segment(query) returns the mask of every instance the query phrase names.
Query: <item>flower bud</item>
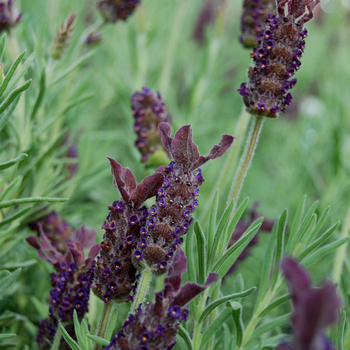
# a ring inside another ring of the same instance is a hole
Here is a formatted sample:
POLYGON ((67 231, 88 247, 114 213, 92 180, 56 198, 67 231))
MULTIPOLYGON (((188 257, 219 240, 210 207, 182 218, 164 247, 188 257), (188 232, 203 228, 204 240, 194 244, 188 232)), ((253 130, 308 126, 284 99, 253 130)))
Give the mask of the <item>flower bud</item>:
POLYGON ((17 26, 17 24, 21 21, 22 17, 22 13, 20 13, 14 5, 12 0, 9 0, 5 1, 0 1, 0 31, 8 30, 17 26))
POLYGON ((98 3, 98 7, 102 15, 106 21, 114 23, 119 20, 126 20, 134 11, 136 7, 140 4, 140 0, 103 0, 98 3))

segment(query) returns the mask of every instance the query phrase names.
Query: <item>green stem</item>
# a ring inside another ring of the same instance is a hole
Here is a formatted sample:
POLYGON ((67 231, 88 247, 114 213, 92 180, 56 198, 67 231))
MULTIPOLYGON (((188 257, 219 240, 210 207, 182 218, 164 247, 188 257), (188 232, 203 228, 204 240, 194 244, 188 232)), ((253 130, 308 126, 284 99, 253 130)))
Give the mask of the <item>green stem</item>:
MULTIPOLYGON (((229 178, 233 177, 233 172, 236 167, 237 160, 242 148, 243 142, 244 141, 250 119, 250 115, 246 112, 244 107, 241 112, 234 131, 234 135, 238 138, 234 142, 227 154, 225 162, 223 168, 220 168, 220 174, 215 184, 212 188, 211 192, 208 198, 214 198, 217 189, 223 189, 229 178)), ((201 223, 208 217, 212 201, 207 201, 203 211, 199 220, 201 223)))
MULTIPOLYGON (((335 259, 333 271, 333 283, 339 284, 340 282, 343 267, 347 249, 348 245, 348 243, 346 243, 339 247, 335 257, 335 259)), ((348 237, 350 233, 350 208, 349 208, 345 221, 341 235, 340 239, 342 239, 348 237)))
MULTIPOLYGON (((111 311, 113 307, 113 301, 110 302, 105 304, 102 310, 98 324, 95 335, 99 337, 104 338, 105 336, 109 321, 111 315, 111 311)), ((94 346, 94 350, 98 350, 101 348, 101 344, 95 343, 94 346)))
POLYGON ((149 268, 145 268, 142 272, 142 273, 138 287, 136 293, 132 307, 131 312, 135 310, 139 305, 140 304, 142 304, 144 300, 147 293, 150 281, 152 276, 151 271, 149 268))
POLYGON ((241 189, 248 170, 252 161, 262 127, 265 118, 262 116, 257 116, 254 122, 249 135, 248 138, 243 155, 242 155, 239 168, 237 172, 228 198, 228 204, 233 197, 235 200, 235 206, 237 205, 241 189))
POLYGON ((187 7, 191 1, 185 0, 180 0, 179 2, 177 11, 175 15, 167 47, 166 52, 165 59, 159 82, 159 90, 163 96, 166 96, 169 86, 174 60, 176 56, 176 52, 178 48, 178 44, 180 37, 181 30, 183 26, 183 20, 187 12, 187 7))
POLYGON ((55 336, 54 341, 52 345, 51 350, 59 350, 59 346, 60 342, 62 336, 60 328, 60 324, 59 323, 55 336))
POLYGON ((200 350, 201 336, 202 323, 198 322, 201 315, 205 307, 205 302, 207 298, 207 291, 205 291, 203 296, 201 294, 200 299, 196 314, 195 315, 195 325, 193 333, 193 349, 196 350, 200 350))
MULTIPOLYGON (((212 302, 218 299, 221 285, 221 283, 218 283, 215 287, 212 293, 211 298, 211 302, 212 302)), ((209 320, 208 327, 214 322, 217 316, 217 308, 215 308, 211 313, 209 317, 209 320)), ((209 341, 206 347, 207 350, 212 350, 215 344, 215 334, 209 341)))

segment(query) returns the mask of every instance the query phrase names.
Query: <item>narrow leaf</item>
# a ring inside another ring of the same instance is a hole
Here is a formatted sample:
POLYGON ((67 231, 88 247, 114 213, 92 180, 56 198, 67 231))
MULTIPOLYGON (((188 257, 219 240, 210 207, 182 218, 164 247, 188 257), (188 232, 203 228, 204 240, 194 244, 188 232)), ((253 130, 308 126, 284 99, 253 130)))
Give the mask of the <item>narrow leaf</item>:
POLYGON ((198 221, 196 221, 194 227, 194 232, 196 233, 198 258, 199 284, 203 285, 205 282, 207 276, 206 275, 206 242, 204 234, 202 229, 198 221))
POLYGON ((107 346, 108 345, 110 344, 110 341, 108 341, 98 336, 94 335, 87 334, 87 337, 92 340, 96 343, 107 346))
POLYGON ((45 68, 43 68, 41 76, 40 85, 40 89, 34 106, 31 114, 30 119, 32 120, 35 118, 40 107, 44 98, 44 97, 46 90, 46 77, 45 68))
POLYGON ((118 316, 117 303, 113 303, 111 314, 107 327, 106 334, 105 332, 105 337, 108 341, 109 340, 112 338, 114 329, 115 328, 118 316))
POLYGON ((0 131, 3 129, 10 119, 13 114, 14 111, 17 105, 20 98, 20 96, 17 96, 14 101, 11 105, 6 111, 0 118, 0 131))
POLYGON ((0 45, 0 60, 2 60, 2 58, 4 51, 5 45, 6 39, 5 41, 6 34, 3 34, 1 38, 0 45))
POLYGON ((236 344, 238 348, 240 347, 242 342, 244 330, 243 322, 242 317, 242 306, 240 303, 236 302, 231 302, 230 305, 232 309, 232 312, 236 329, 236 344))
POLYGON ((338 350, 344 350, 344 338, 346 323, 346 313, 343 309, 341 322, 339 326, 338 337, 338 350))
POLYGON ((9 275, 1 279, 0 284, 0 295, 4 294, 6 291, 8 289, 13 285, 20 275, 21 269, 19 268, 9 275))
POLYGON ((41 197, 34 197, 30 198, 27 198, 15 199, 7 201, 1 202, 0 205, 0 209, 8 207, 15 205, 27 203, 49 202, 64 202, 68 200, 68 198, 59 198, 41 197))
POLYGON ((77 316, 77 312, 75 309, 73 313, 74 328, 77 339, 79 346, 84 348, 85 346, 85 342, 81 334, 81 327, 77 316))
POLYGON ((312 241, 314 237, 320 230, 323 226, 328 216, 328 214, 330 209, 329 205, 322 214, 316 226, 313 230, 309 235, 305 241, 305 246, 308 246, 308 243, 312 241))
POLYGON ((188 277, 189 281, 196 282, 197 282, 195 266, 194 260, 193 247, 193 229, 191 229, 187 232, 186 237, 186 244, 185 248, 187 260, 187 269, 188 277))
POLYGON ((264 317, 265 316, 271 311, 278 306, 291 299, 291 294, 286 294, 277 299, 266 307, 258 316, 260 318, 264 317))
POLYGON ((7 217, 1 221, 0 222, 0 227, 1 227, 8 224, 22 216, 26 214, 32 207, 33 206, 29 206, 25 208, 16 212, 14 215, 7 217))
POLYGON ((253 293, 258 288, 254 287, 240 293, 236 293, 226 296, 225 296, 214 301, 205 308, 200 317, 198 322, 201 323, 205 321, 205 320, 213 310, 223 303, 224 303, 237 298, 241 298, 246 297, 253 293))
MULTIPOLYGON (((208 256, 214 240, 215 235, 216 223, 216 218, 218 209, 219 195, 219 190, 217 190, 214 197, 211 208, 209 218, 208 240, 208 256)), ((208 270, 209 268, 209 260, 210 262, 209 258, 207 262, 208 264, 208 270)))
POLYGON ((74 340, 68 333, 62 325, 60 324, 59 326, 63 337, 71 348, 73 350, 82 350, 79 346, 74 340))
POLYGON ((19 162, 28 157, 28 155, 24 153, 23 153, 16 157, 16 158, 6 162, 2 163, 0 163, 0 170, 3 170, 12 166, 19 162))
POLYGON ((12 333, 0 333, 0 339, 8 339, 16 337, 16 334, 12 333))
POLYGON ((187 346, 188 350, 193 350, 193 346, 192 341, 187 331, 184 327, 180 325, 179 328, 179 334, 185 342, 187 346))

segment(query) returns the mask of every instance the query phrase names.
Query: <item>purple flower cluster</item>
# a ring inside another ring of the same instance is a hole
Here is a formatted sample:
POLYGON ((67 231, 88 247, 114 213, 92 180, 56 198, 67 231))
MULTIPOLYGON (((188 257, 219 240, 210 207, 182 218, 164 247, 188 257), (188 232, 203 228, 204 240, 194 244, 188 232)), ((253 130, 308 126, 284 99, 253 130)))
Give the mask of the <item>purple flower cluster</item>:
POLYGON ((39 257, 43 260, 48 260, 55 268, 55 272, 51 274, 51 283, 53 288, 50 292, 50 302, 49 317, 41 322, 36 340, 40 349, 46 349, 48 344, 52 341, 59 322, 72 323, 73 313, 76 309, 79 320, 83 318, 88 309, 89 294, 94 276, 94 260, 99 250, 99 245, 94 245, 95 238, 95 234, 87 233, 84 227, 78 231, 75 232, 74 241, 72 236, 66 244, 66 252, 59 251, 56 244, 53 244, 43 230, 40 224, 38 224, 40 232, 39 243, 36 237, 32 236, 27 238, 27 242, 39 251, 39 257), (91 248, 87 258, 85 260, 84 248, 91 248))
POLYGON ((284 109, 291 104, 292 97, 289 91, 296 85, 296 79, 292 78, 301 65, 300 59, 305 47, 305 40, 308 31, 304 28, 304 24, 313 18, 313 10, 320 0, 277 0, 278 15, 276 16, 269 14, 266 19, 266 25, 259 38, 258 45, 251 54, 254 61, 254 66, 249 68, 248 75, 249 80, 248 85, 244 82, 238 90, 241 95, 249 113, 273 118, 277 118, 277 112, 286 110, 284 109), (285 14, 286 5, 288 9, 288 15, 285 14))
POLYGON ((135 119, 134 129, 138 137, 135 143, 135 145, 141 153, 141 161, 146 162, 149 156, 153 154, 160 149, 164 149, 161 142, 161 137, 157 126, 162 122, 170 123, 170 117, 165 104, 162 100, 162 97, 160 93, 155 93, 146 87, 143 87, 142 92, 137 92, 132 95, 131 102, 132 113, 135 119))
POLYGON ((142 258, 135 258, 135 264, 141 268, 146 264, 156 274, 162 274, 166 272, 171 263, 174 253, 182 242, 182 236, 186 234, 193 219, 192 215, 198 205, 199 187, 204 180, 200 167, 209 160, 222 156, 231 145, 234 139, 231 135, 223 135, 219 144, 214 146, 208 156, 200 156, 198 149, 192 139, 192 130, 190 125, 186 125, 179 129, 173 139, 170 135, 171 131, 170 125, 161 122, 159 129, 162 135, 162 141, 165 147, 174 160, 169 165, 159 169, 165 176, 162 186, 158 189, 156 197, 156 202, 150 211, 150 215, 145 225, 141 228, 139 233, 142 243, 137 249, 141 251, 142 258))
POLYGON ((310 277, 293 258, 285 257, 282 262, 281 267, 289 283, 291 291, 294 310, 292 318, 293 330, 294 330, 292 343, 283 343, 278 346, 276 350, 333 350, 334 348, 325 336, 323 332, 326 327, 336 322, 338 318, 339 309, 341 304, 339 298, 336 293, 336 286, 329 281, 324 282, 320 288, 315 288, 311 287, 310 277))
POLYGON ((210 274, 206 282, 203 286, 193 283, 188 283, 181 287, 181 276, 186 271, 187 265, 187 260, 185 254, 179 248, 174 257, 174 262, 168 271, 168 275, 164 281, 164 289, 156 294, 156 299, 154 303, 146 303, 143 310, 141 303, 134 314, 129 315, 122 327, 105 350, 130 350, 128 349, 150 350, 154 349, 161 350, 165 350, 172 349, 176 342, 176 336, 181 322, 187 321, 189 311, 186 305, 189 302, 206 288, 217 281, 219 276, 216 274, 210 274))
POLYGON ((14 0, 9 0, 5 1, 0 1, 0 31, 8 30, 17 26, 17 24, 21 21, 22 17, 22 13, 20 13, 14 5, 14 0))
MULTIPOLYGON (((266 232, 270 233, 272 231, 275 221, 273 220, 264 219, 260 228, 258 232, 249 243, 247 246, 238 257, 235 263, 231 267, 226 274, 228 275, 235 271, 239 264, 249 256, 250 256, 250 250, 259 243, 259 232, 266 232)), ((249 212, 248 220, 245 221, 241 220, 238 222, 233 232, 228 245, 227 250, 238 241, 246 231, 253 222, 257 220, 261 216, 256 209, 259 204, 256 201, 249 212)))
POLYGON ((133 298, 131 294, 135 291, 138 278, 137 271, 133 263, 133 261, 142 259, 143 255, 142 251, 143 247, 140 238, 140 232, 147 223, 150 214, 147 208, 143 204, 147 199, 155 195, 163 182, 163 176, 160 172, 147 177, 138 185, 133 174, 128 168, 124 168, 114 160, 110 158, 111 167, 114 178, 114 184, 119 191, 122 199, 121 201, 115 201, 112 206, 107 207, 111 210, 101 228, 105 230, 104 238, 100 245, 100 253, 97 258, 94 283, 93 284, 93 292, 106 303, 113 299, 123 302, 129 301, 133 298))
POLYGON ((243 0, 243 9, 241 19, 241 35, 239 39, 242 44, 245 48, 253 48, 258 45, 258 41, 260 37, 261 31, 263 30, 265 21, 268 14, 270 13, 274 15, 276 14, 276 4, 274 0, 243 0))
POLYGON ((98 7, 102 15, 106 21, 114 23, 119 20, 126 20, 134 11, 136 7, 140 4, 140 0, 103 0, 98 2, 98 7))

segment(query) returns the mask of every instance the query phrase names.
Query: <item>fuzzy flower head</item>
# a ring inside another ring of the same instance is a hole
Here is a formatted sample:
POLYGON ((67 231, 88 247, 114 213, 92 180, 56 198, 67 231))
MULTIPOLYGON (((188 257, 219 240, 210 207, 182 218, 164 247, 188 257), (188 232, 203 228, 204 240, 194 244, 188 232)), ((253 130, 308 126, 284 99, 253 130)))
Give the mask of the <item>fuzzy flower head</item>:
POLYGON ((132 113, 135 119, 134 130, 137 135, 137 139, 135 145, 141 153, 141 161, 146 162, 151 155, 161 152, 165 154, 165 158, 168 159, 164 148, 161 141, 161 135, 158 129, 158 126, 161 122, 170 123, 170 116, 160 93, 156 93, 145 87, 143 87, 142 91, 134 93, 131 98, 132 113))
POLYGON ((183 126, 177 132, 173 139, 170 135, 171 131, 170 125, 162 122, 159 126, 163 144, 173 159, 168 166, 161 167, 158 171, 165 175, 161 186, 156 193, 156 200, 154 205, 151 209, 151 214, 146 223, 141 229, 139 238, 146 238, 148 244, 141 248, 136 248, 142 251, 143 259, 140 260, 134 259, 134 263, 141 268, 148 266, 156 274, 162 274, 166 273, 172 262, 173 255, 182 242, 182 236, 188 232, 189 227, 193 220, 192 216, 199 204, 198 198, 199 194, 199 188, 204 181, 201 166, 208 161, 222 156, 231 145, 234 139, 231 135, 223 135, 219 144, 214 146, 207 156, 201 156, 196 145, 192 139, 192 129, 190 125, 183 126))
POLYGON ((241 19, 241 35, 239 39, 242 44, 245 48, 253 48, 257 46, 260 35, 264 27, 266 18, 269 13, 276 15, 276 4, 274 0, 243 0, 243 9, 241 19))
POLYGON ((140 0, 103 0, 98 2, 98 8, 100 11, 106 22, 110 22, 114 23, 119 20, 126 20, 134 11, 136 7, 140 4, 140 0))
POLYGON ((243 83, 238 91, 241 95, 249 113, 273 118, 277 118, 278 111, 285 111, 285 108, 291 104, 292 97, 289 91, 294 87, 297 81, 294 77, 296 71, 300 68, 301 64, 300 60, 305 47, 305 39, 307 36, 307 31, 304 27, 305 23, 313 18, 313 10, 320 0, 277 0, 278 9, 277 16, 269 14, 266 19, 266 24, 261 33, 257 46, 251 54, 254 62, 253 67, 250 67, 248 73, 249 83, 243 83), (288 14, 284 13, 287 7, 288 14))
POLYGON ((299 350, 331 350, 332 346, 326 338, 323 333, 326 327, 336 322, 338 317, 339 308, 341 304, 336 292, 336 287, 330 281, 326 281, 320 288, 315 288, 311 287, 310 277, 293 258, 285 257, 281 263, 281 267, 288 281, 291 291, 294 310, 292 318, 293 330, 294 330, 293 339, 291 344, 282 344, 277 348, 280 350, 284 349, 299 350))
POLYGON ((216 282, 219 276, 216 274, 210 274, 206 282, 203 286, 191 282, 181 286, 181 276, 186 271, 187 263, 186 257, 182 250, 178 249, 174 257, 174 262, 168 271, 168 274, 164 281, 164 289, 160 292, 156 294, 156 301, 153 303, 146 303, 144 309, 142 309, 141 303, 134 314, 129 315, 122 328, 115 336, 110 344, 104 350, 144 349, 152 350, 150 349, 164 350, 171 349, 176 343, 176 336, 181 322, 187 322, 189 311, 186 305, 189 302, 210 285, 216 282))
POLYGON ((102 226, 105 231, 102 242, 100 244, 100 253, 97 258, 94 283, 93 288, 94 293, 106 303, 113 299, 119 302, 126 302, 132 300, 132 294, 135 290, 138 277, 133 261, 139 261, 143 259, 143 249, 147 244, 147 240, 140 239, 140 233, 147 224, 150 215, 148 209, 142 205, 147 199, 155 195, 162 184, 164 177, 162 173, 157 173, 147 177, 138 185, 134 176, 128 168, 124 168, 114 160, 109 158, 115 186, 118 190, 121 197, 121 201, 115 201, 109 208, 110 212, 102 226))
POLYGON ((0 1, 0 31, 8 30, 17 26, 17 24, 21 21, 22 17, 22 13, 20 13, 14 5, 14 0, 8 0, 4 1, 0 1))

